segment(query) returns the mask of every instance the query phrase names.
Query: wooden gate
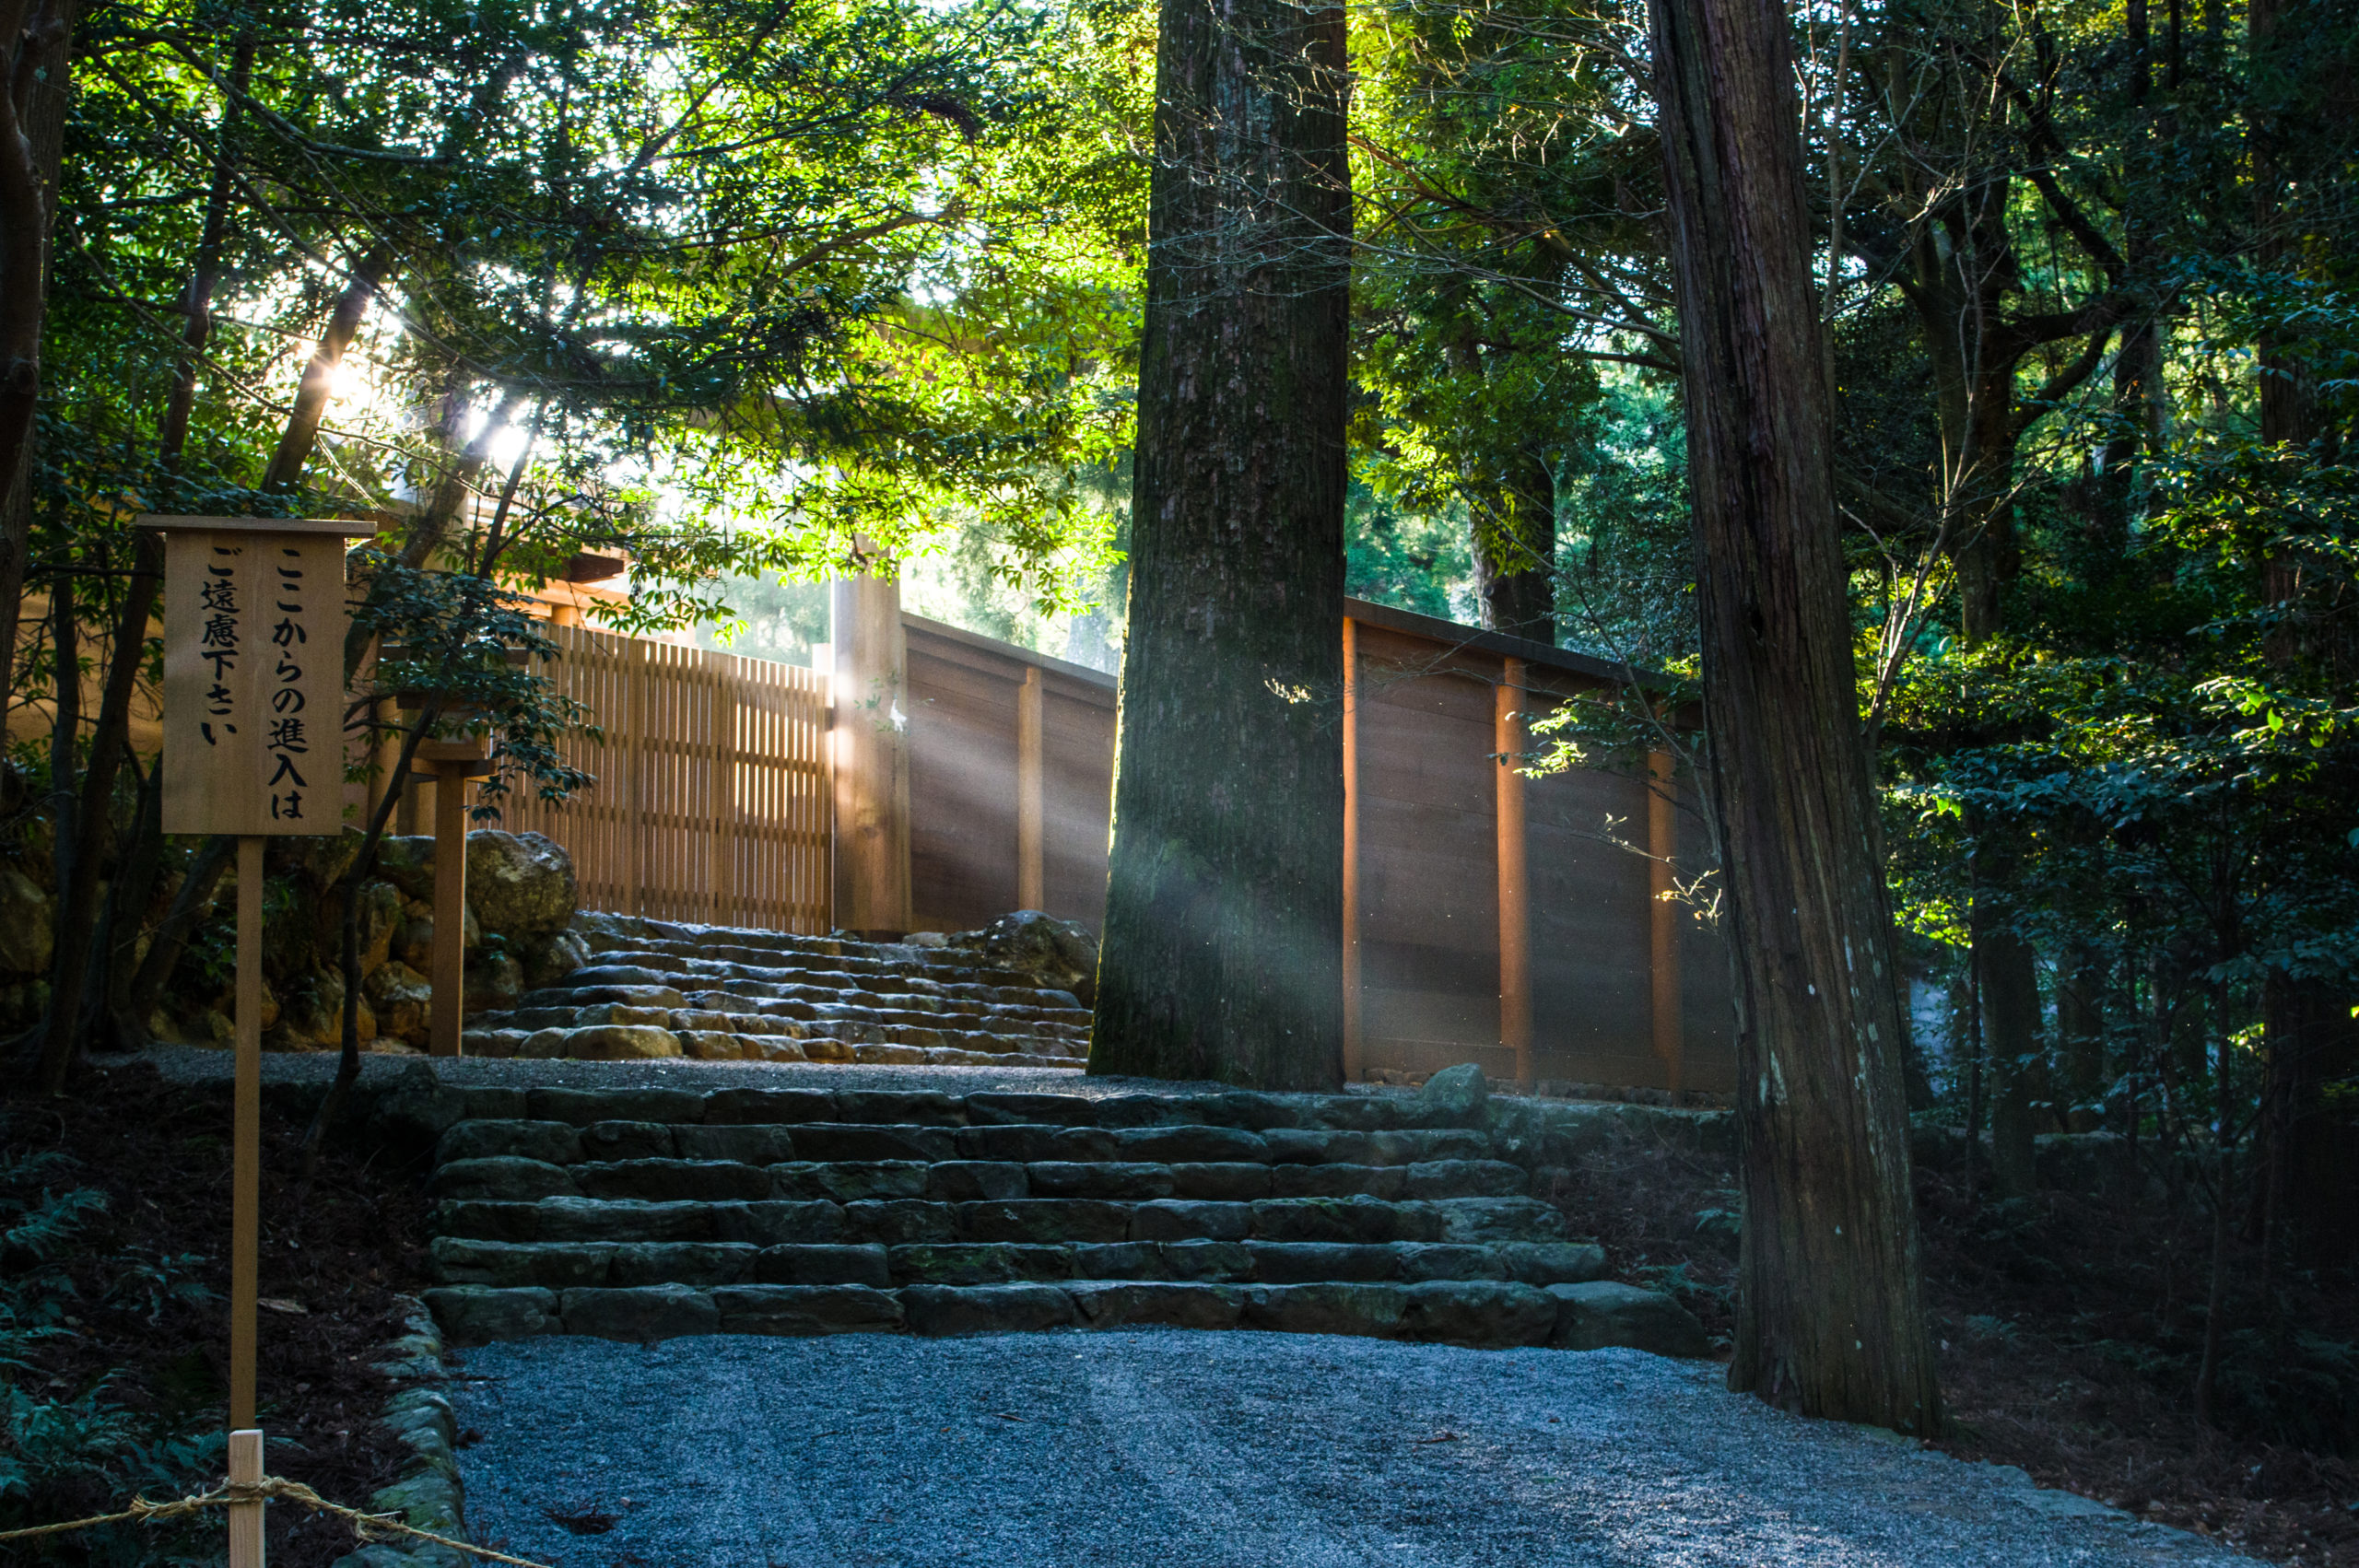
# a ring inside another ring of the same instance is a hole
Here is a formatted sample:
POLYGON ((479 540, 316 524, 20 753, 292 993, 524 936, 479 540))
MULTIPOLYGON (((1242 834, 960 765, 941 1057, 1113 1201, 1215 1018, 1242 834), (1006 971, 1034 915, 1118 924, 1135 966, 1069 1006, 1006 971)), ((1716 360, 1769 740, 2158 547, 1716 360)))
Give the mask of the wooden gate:
POLYGON ((831 809, 825 681, 804 668, 566 626, 546 627, 561 655, 545 669, 559 691, 583 705, 606 737, 603 743, 576 732, 561 744, 569 763, 597 776, 597 782, 560 806, 517 795, 502 807, 503 828, 543 833, 569 848, 578 871, 581 907, 678 920, 807 932, 825 931, 831 922, 831 809))

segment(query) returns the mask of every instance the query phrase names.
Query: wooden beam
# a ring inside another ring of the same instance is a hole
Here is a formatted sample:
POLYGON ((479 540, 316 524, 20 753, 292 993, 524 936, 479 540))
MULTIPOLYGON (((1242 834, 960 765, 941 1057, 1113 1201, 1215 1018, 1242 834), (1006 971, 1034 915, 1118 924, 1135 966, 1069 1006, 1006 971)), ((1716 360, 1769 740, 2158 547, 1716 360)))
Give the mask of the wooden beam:
POLYGON ((260 1156, 261 1045, 264 975, 264 837, 241 837, 238 847, 235 1045, 233 1114, 232 1224, 229 1401, 230 1429, 235 1432, 255 1425, 256 1397, 260 1156))
POLYGON ((1683 914, 1675 896, 1675 859, 1677 851, 1677 809, 1674 757, 1666 751, 1649 753, 1648 786, 1648 845, 1649 873, 1649 932, 1651 1048, 1663 1064, 1668 1088, 1676 1094, 1684 1089, 1684 1024, 1681 1008, 1680 934, 1683 914))
POLYGON ((430 986, 430 1055, 437 1058, 460 1056, 464 1004, 467 763, 442 764, 435 782, 435 869, 430 986))
POLYGON ((871 937, 897 937, 909 931, 911 921, 907 725, 906 640, 901 627, 898 579, 872 574, 834 582, 831 594, 835 769, 835 925, 871 937))
POLYGON ((1520 766, 1525 746, 1522 708, 1526 663, 1520 658, 1507 657, 1501 680, 1495 689, 1495 749, 1496 753, 1496 847, 1499 966, 1499 1044, 1512 1051, 1518 1085, 1528 1094, 1534 1084, 1530 957, 1529 888, 1525 821, 1525 781, 1520 766))
POLYGON ((1343 837, 1343 1076, 1346 1082, 1361 1081, 1365 1071, 1365 1053, 1360 910, 1360 787, 1358 759, 1358 707, 1360 693, 1357 623, 1348 616, 1343 623, 1344 694, 1342 739, 1344 804, 1343 837))
POLYGON ((1045 792, 1043 750, 1044 690, 1042 671, 1039 666, 1027 665, 1017 695, 1016 823, 1016 908, 1045 909, 1045 792))

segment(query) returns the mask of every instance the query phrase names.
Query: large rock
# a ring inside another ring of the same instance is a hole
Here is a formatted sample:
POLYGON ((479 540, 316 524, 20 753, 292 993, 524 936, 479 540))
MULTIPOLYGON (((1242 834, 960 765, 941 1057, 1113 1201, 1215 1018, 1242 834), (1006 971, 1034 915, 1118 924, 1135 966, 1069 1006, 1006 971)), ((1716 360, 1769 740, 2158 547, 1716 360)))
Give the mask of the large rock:
POLYGON ((522 965, 524 983, 528 989, 536 989, 553 986, 590 962, 591 954, 587 942, 578 931, 563 930, 545 938, 524 938, 516 944, 516 951, 522 965))
POLYGON ((368 977, 363 989, 374 1012, 379 1035, 423 1047, 429 1041, 431 986, 425 977, 398 960, 389 960, 368 977))
POLYGON ((1481 1346, 1540 1345, 1549 1340, 1560 1310, 1546 1291, 1527 1284, 1485 1280, 1429 1281, 1409 1287, 1401 1322, 1402 1332, 1409 1339, 1481 1346))
POLYGON ((340 1045, 342 1036, 342 1008, 346 992, 339 967, 316 967, 288 983, 277 1023, 284 1027, 288 1044, 296 1047, 340 1045))
POLYGON ((470 958, 464 968, 463 1011, 468 1013, 487 1011, 506 1011, 514 1008, 524 989, 522 968, 516 958, 505 952, 479 954, 470 958))
POLYGON ((421 1295, 451 1343, 461 1346, 535 1336, 552 1328, 559 1297, 547 1288, 502 1288, 460 1285, 425 1291, 421 1295))
POLYGON ((578 891, 572 858, 562 847, 538 833, 512 834, 496 830, 478 830, 466 835, 467 897, 483 928, 518 942, 552 937, 565 929, 575 912, 578 891))
POLYGON ((562 1316, 566 1333, 646 1343, 675 1337, 719 1333, 721 1329, 721 1316, 710 1295, 680 1283, 621 1288, 583 1287, 567 1290, 562 1295, 562 1316))
POLYGON ((653 1026, 604 1024, 566 1031, 564 1038, 564 1055, 572 1059, 597 1060, 625 1060, 680 1057, 683 1053, 678 1036, 668 1030, 653 1026))
POLYGON ((1665 1356, 1697 1358, 1711 1353, 1708 1337, 1695 1316, 1669 1294, 1615 1281, 1600 1281, 1549 1285, 1545 1292, 1557 1302, 1557 1318, 1548 1343, 1560 1349, 1583 1351, 1624 1346, 1665 1356))
POLYGON ((1479 1066, 1468 1062, 1435 1072, 1418 1093, 1419 1106, 1434 1122, 1470 1127, 1480 1125, 1486 1108, 1488 1096, 1487 1082, 1479 1066))
POLYGON ((1020 910, 999 918, 983 931, 982 954, 988 965, 1018 973, 1048 989, 1073 992, 1086 1008, 1094 1006, 1098 944, 1084 926, 1033 910, 1020 910))
POLYGON ((1074 1326, 1077 1316, 1073 1298, 1063 1290, 1046 1284, 1004 1284, 966 1287, 913 1285, 898 1293, 908 1324, 913 1333, 932 1337, 1034 1331, 1074 1326))
POLYGON ((434 881, 434 839, 429 836, 408 836, 388 835, 380 839, 374 869, 377 875, 393 885, 405 897, 431 904, 434 881))
POLYGON ((53 955, 53 933, 51 900, 28 877, 13 867, 0 868, 0 970, 15 976, 46 975, 53 955))

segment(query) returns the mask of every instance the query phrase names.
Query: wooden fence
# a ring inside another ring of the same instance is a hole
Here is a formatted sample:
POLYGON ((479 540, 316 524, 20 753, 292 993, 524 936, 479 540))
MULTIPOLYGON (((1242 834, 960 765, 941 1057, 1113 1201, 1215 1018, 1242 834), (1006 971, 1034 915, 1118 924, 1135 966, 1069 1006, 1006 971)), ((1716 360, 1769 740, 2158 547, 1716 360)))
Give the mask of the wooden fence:
MULTIPOLYGON (((1727 959, 1719 935, 1663 892, 1701 868, 1703 837, 1691 792, 1643 776, 1585 768, 1531 779, 1505 763, 1532 718, 1625 678, 1617 668, 1577 653, 1353 600, 1344 629, 1350 691, 1334 695, 1346 740, 1346 1067, 1353 1078, 1422 1072, 1472 1059, 1495 1077, 1725 1092, 1734 1080, 1727 959)), ((1103 912, 1115 736, 1113 678, 906 614, 910 907, 916 930, 968 930, 1013 907, 1039 907, 1097 930, 1103 912)))
MULTIPOLYGON (((1347 605, 1348 688, 1333 696, 1345 734, 1347 1061, 1352 1077, 1417 1073, 1471 1059, 1499 1078, 1714 1090, 1733 1084, 1732 1017, 1722 941, 1684 907, 1663 901, 1672 868, 1690 877, 1703 855, 1692 796, 1658 776, 1584 769, 1530 779, 1508 765, 1531 718, 1625 677, 1585 656, 1356 601, 1347 605)), ((571 743, 571 755, 600 781, 565 807, 513 803, 505 825, 545 832, 574 852, 585 907, 696 921, 820 931, 836 919, 827 680, 801 668, 559 627, 558 686, 592 710, 607 741, 571 743)), ((1037 907, 1097 927, 1103 912, 1116 697, 1110 676, 904 614, 909 921, 913 930, 970 930, 1014 907, 1037 907)))
POLYGON ((564 747, 569 762, 597 776, 597 783, 559 806, 514 796, 503 808, 502 827, 545 834, 568 847, 576 863, 582 907, 673 919, 809 932, 828 930, 832 917, 830 870, 832 794, 828 769, 827 682, 801 667, 563 626, 546 628, 562 651, 548 670, 560 692, 583 705, 606 738, 570 737, 564 747))
POLYGON ((1031 907, 1097 928, 1105 898, 1115 732, 1115 681, 1097 672, 904 613, 909 721, 909 802, 912 921, 915 930, 973 930, 1013 909, 1031 907))

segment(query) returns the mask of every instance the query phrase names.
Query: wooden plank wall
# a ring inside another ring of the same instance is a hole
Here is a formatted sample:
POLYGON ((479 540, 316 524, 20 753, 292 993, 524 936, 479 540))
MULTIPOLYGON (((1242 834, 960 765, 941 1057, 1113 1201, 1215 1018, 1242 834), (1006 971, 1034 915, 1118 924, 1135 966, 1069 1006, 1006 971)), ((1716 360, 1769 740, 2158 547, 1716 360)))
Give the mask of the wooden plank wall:
MULTIPOLYGON (((1535 713, 1615 678, 1598 661, 1355 602, 1355 638, 1363 673, 1356 705, 1358 899, 1363 1070, 1426 1071, 1472 1059, 1500 1080, 1515 1077, 1514 1053, 1501 1046, 1496 706, 1510 651, 1527 664, 1520 703, 1535 713)), ((1114 742, 1112 679, 908 614, 912 883, 918 929, 969 930, 1016 906, 1019 695, 1030 668, 1044 685, 1045 901, 1050 912, 1097 928, 1102 913, 1114 742)), ((1534 1078, 1627 1086, 1668 1087, 1669 1061, 1656 1047, 1649 832, 1649 786, 1641 778, 1583 769, 1523 782, 1534 1078)), ((1683 907, 1674 921, 1681 1087, 1726 1091, 1734 1079, 1727 965, 1719 939, 1683 907)), ((1677 832, 1684 872, 1702 839, 1689 798, 1677 832)))
MULTIPOLYGON (((1423 1072, 1471 1059, 1501 1080, 1515 1076, 1513 1054, 1501 1045, 1496 695, 1508 658, 1476 633, 1356 605, 1360 676, 1356 705, 1363 1069, 1423 1072)), ((1523 780, 1534 1078, 1624 1086, 1668 1087, 1668 1062, 1653 1049, 1652 943, 1648 837, 1649 787, 1644 779, 1596 768, 1523 780)), ((1717 936, 1683 907, 1677 916, 1682 1088, 1724 1091, 1733 1085, 1733 1060, 1727 959, 1717 936)), ((1532 649, 1518 703, 1535 717, 1603 681, 1574 665, 1546 666, 1532 649)), ((1679 850, 1684 872, 1702 839, 1690 796, 1681 814, 1679 850)))
POLYGON ((831 926, 831 793, 827 770, 826 682, 805 668, 557 626, 546 629, 562 651, 548 670, 561 692, 581 703, 606 737, 603 743, 577 733, 565 743, 568 761, 598 776, 596 784, 562 805, 513 797, 503 809, 501 826, 546 834, 574 855, 582 907, 687 921, 816 932, 831 926))
POLYGON ((1113 678, 905 613, 910 726, 910 860, 914 922, 918 930, 971 930, 1018 907, 1018 705, 1028 671, 1037 671, 1041 688, 1042 904, 1047 912, 1097 929, 1102 919, 1114 743, 1113 678))

